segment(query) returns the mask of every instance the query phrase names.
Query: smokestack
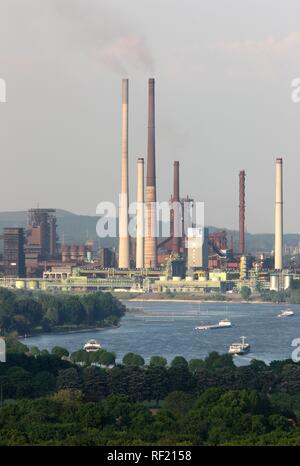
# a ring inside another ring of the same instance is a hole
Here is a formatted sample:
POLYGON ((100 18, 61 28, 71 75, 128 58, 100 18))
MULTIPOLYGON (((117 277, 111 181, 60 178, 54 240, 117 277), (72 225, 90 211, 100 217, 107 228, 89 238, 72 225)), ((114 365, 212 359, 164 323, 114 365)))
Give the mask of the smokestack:
POLYGON ((232 252, 233 254, 234 252, 234 240, 233 235, 231 235, 230 242, 230 248, 232 252))
POLYGON ((155 79, 149 79, 148 86, 148 139, 147 162, 146 196, 147 222, 145 238, 145 268, 157 268, 157 249, 156 226, 156 181, 155 158, 155 79))
POLYGON ((173 177, 174 175, 173 182, 173 198, 175 201, 179 201, 180 197, 179 196, 179 161, 174 161, 174 168, 173 177))
POLYGON ((136 268, 140 269, 144 268, 144 159, 139 157, 137 165, 137 215, 136 238, 136 268))
POLYGON ((172 249, 174 254, 179 254, 180 250, 180 239, 179 235, 181 230, 181 214, 179 206, 180 199, 179 188, 179 161, 174 161, 173 184, 173 198, 172 200, 174 204, 171 213, 171 225, 172 245, 172 249))
POLYGON ((245 172, 243 169, 239 174, 239 253, 240 255, 244 255, 245 251, 245 172))
POLYGON ((128 219, 128 206, 129 202, 128 197, 128 86, 128 79, 123 79, 122 82, 122 156, 121 179, 121 190, 119 202, 119 268, 123 269, 127 269, 130 267, 129 248, 128 219))
POLYGON ((275 270, 281 271, 283 264, 283 183, 282 166, 283 162, 281 158, 276 158, 276 187, 275 210, 275 261, 274 266, 275 270))

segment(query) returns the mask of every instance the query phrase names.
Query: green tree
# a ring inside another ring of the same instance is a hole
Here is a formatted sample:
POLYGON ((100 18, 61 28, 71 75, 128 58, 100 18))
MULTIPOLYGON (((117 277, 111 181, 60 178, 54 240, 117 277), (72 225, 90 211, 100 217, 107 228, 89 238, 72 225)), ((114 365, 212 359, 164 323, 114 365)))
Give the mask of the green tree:
POLYGON ((158 405, 159 400, 162 400, 168 394, 169 390, 169 377, 168 372, 166 368, 161 366, 149 366, 145 373, 145 383, 148 389, 147 398, 149 400, 155 400, 158 405))
POLYGON ((33 386, 34 395, 38 397, 40 396, 44 396, 55 391, 56 385, 56 380, 54 375, 49 372, 45 371, 39 371, 33 378, 32 384, 33 386))
POLYGON ((7 388, 6 392, 8 397, 15 398, 24 398, 33 396, 32 385, 33 381, 31 373, 20 367, 12 367, 7 370, 6 374, 7 384, 7 388))
POLYGON ((235 367, 233 362, 232 355, 228 354, 224 354, 220 355, 219 353, 214 351, 214 352, 209 353, 208 357, 205 360, 205 367, 210 370, 214 370, 220 368, 233 368, 235 367))
POLYGON ((19 335, 25 335, 29 333, 30 331, 30 323, 28 319, 24 316, 19 314, 15 314, 13 317, 13 328, 17 331, 19 335))
POLYGON ((61 389, 53 396, 54 400, 65 402, 80 401, 82 400, 82 394, 81 390, 73 388, 64 388, 66 389, 61 389))
POLYGON ((150 360, 150 366, 159 366, 166 367, 167 363, 167 359, 161 356, 152 356, 150 360))
POLYGON ((203 360, 199 359, 191 359, 189 362, 189 370, 193 373, 198 372, 196 371, 202 368, 205 367, 205 364, 203 360))
POLYGON ((109 393, 114 394, 119 394, 126 395, 127 393, 126 377, 124 377, 124 367, 116 366, 115 367, 108 371, 108 381, 109 393))
POLYGON ((23 344, 22 342, 17 340, 13 338, 13 339, 9 340, 11 339, 6 340, 7 344, 6 345, 7 353, 21 354, 25 354, 30 352, 30 351, 27 345, 23 344))
POLYGON ((125 366, 143 366, 145 363, 144 359, 140 355, 129 352, 124 356, 122 361, 125 366))
POLYGON ((188 368, 188 363, 186 359, 184 357, 180 356, 175 356, 171 363, 171 367, 183 367, 188 368))
POLYGON ((115 363, 115 355, 114 353, 104 350, 100 352, 99 359, 99 363, 104 366, 113 366, 115 363))
POLYGON ((242 299, 247 301, 248 300, 250 299, 251 294, 251 290, 250 288, 246 286, 242 286, 240 291, 241 297, 242 299))
POLYGON ((189 411, 193 406, 195 402, 195 399, 193 395, 185 393, 181 391, 175 391, 168 394, 162 403, 162 408, 172 413, 176 418, 184 417, 189 411))
POLYGON ((63 302, 63 306, 64 322, 76 325, 79 325, 84 323, 86 319, 86 314, 85 309, 79 297, 75 295, 76 296, 68 296, 64 298, 63 302))
POLYGON ((70 357, 71 360, 76 363, 89 364, 90 362, 90 356, 89 358, 90 353, 83 349, 81 349, 77 351, 72 353, 70 357))
POLYGON ((80 390, 82 385, 82 382, 80 374, 78 369, 74 367, 71 367, 71 368, 63 370, 58 371, 57 382, 57 386, 58 390, 67 389, 75 389, 80 390))
POLYGON ((83 370, 83 382, 82 387, 84 399, 87 401, 98 401, 105 397, 108 393, 107 375, 105 371, 101 369, 94 367, 88 367, 83 370))
POLYGON ((284 393, 291 395, 296 395, 300 394, 300 366, 295 364, 288 364, 283 367, 278 383, 278 390, 284 393))
POLYGON ((191 391, 194 386, 194 379, 192 373, 188 370, 188 365, 177 363, 179 364, 172 365, 168 370, 169 383, 170 387, 170 391, 191 391))
POLYGON ((109 293, 95 292, 80 296, 75 295, 53 294, 44 293, 36 294, 29 292, 20 293, 7 291, 1 292, 0 299, 0 334, 6 335, 14 331, 21 335, 30 333, 36 328, 41 329, 45 332, 50 332, 55 326, 88 324, 93 325, 106 325, 117 324, 125 312, 125 306, 123 305, 109 293))
POLYGON ((16 313, 22 315, 26 318, 28 322, 31 327, 35 327, 39 325, 43 316, 43 312, 42 307, 38 302, 31 298, 27 297, 22 297, 21 299, 17 300, 17 302, 16 313))
POLYGON ((49 319, 47 317, 43 317, 42 321, 41 322, 41 327, 44 333, 45 332, 50 332, 52 328, 53 322, 49 319))
POLYGON ((56 346, 52 348, 51 353, 51 354, 56 356, 60 358, 64 357, 68 357, 69 355, 69 354, 68 350, 62 347, 56 346))
POLYGON ((35 357, 41 354, 41 353, 40 349, 36 346, 31 346, 29 350, 31 355, 33 355, 35 357))

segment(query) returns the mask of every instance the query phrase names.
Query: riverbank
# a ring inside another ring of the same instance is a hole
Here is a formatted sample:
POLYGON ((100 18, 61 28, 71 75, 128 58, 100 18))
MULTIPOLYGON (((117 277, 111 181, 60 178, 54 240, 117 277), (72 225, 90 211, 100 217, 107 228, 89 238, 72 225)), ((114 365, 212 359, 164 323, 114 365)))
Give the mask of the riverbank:
MULTIPOLYGON (((134 298, 127 300, 122 298, 122 302, 126 301, 129 302, 160 302, 173 303, 171 302, 178 303, 200 303, 198 304, 211 303, 213 304, 218 303, 222 303, 227 304, 225 303, 236 304, 268 304, 272 305, 276 304, 269 301, 255 300, 243 301, 245 300, 230 300, 224 301, 220 300, 196 299, 183 299, 173 298, 169 299, 149 298, 134 298)), ((281 303, 283 305, 288 303, 281 303)))
POLYGON ((20 340, 25 340, 28 338, 32 338, 41 336, 46 335, 65 335, 81 333, 87 333, 95 331, 101 331, 114 329, 118 329, 120 327, 120 323, 116 325, 109 325, 100 327, 98 326, 87 326, 89 327, 82 326, 72 327, 72 330, 68 325, 68 328, 53 328, 53 331, 49 332, 46 332, 42 330, 40 331, 35 332, 31 334, 27 334, 22 336, 18 336, 19 341, 20 340))
MULTIPOLYGON (((199 303, 197 304, 209 303, 240 304, 276 304, 275 302, 263 300, 259 295, 254 295, 248 300, 243 300, 239 293, 227 295, 227 294, 212 295, 206 294, 196 295, 188 293, 184 294, 178 293, 171 295, 160 293, 146 293, 135 295, 134 297, 132 293, 123 294, 117 298, 124 302, 153 302, 164 303, 162 302, 171 303, 199 303)), ((289 303, 285 302, 280 304, 284 305, 289 303)))

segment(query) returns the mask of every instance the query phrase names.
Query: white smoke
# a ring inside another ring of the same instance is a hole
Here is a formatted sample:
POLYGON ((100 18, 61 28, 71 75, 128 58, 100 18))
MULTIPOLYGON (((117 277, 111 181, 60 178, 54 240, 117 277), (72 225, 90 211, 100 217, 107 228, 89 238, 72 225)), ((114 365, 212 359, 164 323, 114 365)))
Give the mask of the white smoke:
POLYGON ((127 74, 130 67, 150 72, 153 70, 153 58, 144 35, 138 31, 137 27, 133 25, 125 24, 118 12, 109 10, 101 2, 94 0, 50 0, 50 3, 56 12, 66 25, 65 30, 71 43, 90 58, 106 66, 113 71, 121 75, 127 74))

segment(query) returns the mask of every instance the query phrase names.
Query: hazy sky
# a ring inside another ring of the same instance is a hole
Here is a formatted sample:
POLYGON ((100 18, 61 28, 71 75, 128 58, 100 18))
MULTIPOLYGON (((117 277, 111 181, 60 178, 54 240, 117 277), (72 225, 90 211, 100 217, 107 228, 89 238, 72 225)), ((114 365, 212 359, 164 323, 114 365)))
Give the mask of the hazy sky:
POLYGON ((146 155, 147 131, 147 81, 149 77, 156 77, 157 178, 159 200, 167 200, 172 189, 172 160, 179 160, 181 165, 181 194, 188 194, 205 203, 206 224, 234 228, 238 227, 238 171, 246 169, 246 223, 248 232, 272 232, 274 220, 274 181, 275 157, 284 157, 285 205, 285 232, 300 232, 299 202, 300 196, 300 105, 291 102, 291 80, 300 76, 300 1, 292 0, 17 0, 0 0, 0 76, 7 82, 7 103, 0 105, 0 152, 1 156, 0 211, 21 210, 36 206, 63 208, 78 213, 94 214, 98 203, 103 200, 117 200, 120 182, 121 77, 130 78, 130 198, 135 199, 136 158, 146 155))

